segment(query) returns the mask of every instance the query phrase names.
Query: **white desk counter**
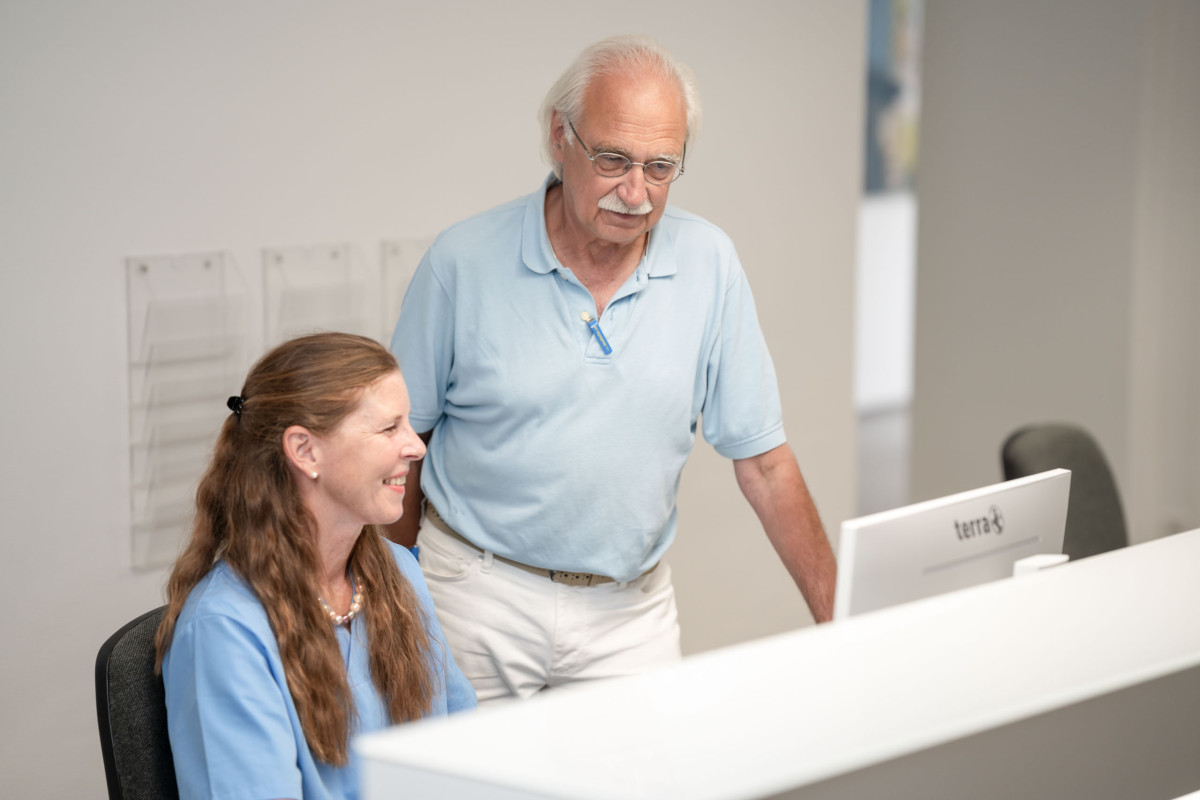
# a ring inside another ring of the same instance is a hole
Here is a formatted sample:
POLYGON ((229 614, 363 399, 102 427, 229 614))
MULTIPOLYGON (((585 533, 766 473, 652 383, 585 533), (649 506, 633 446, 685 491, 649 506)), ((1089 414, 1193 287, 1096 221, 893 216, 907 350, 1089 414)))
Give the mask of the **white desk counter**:
POLYGON ((877 797, 1002 797, 1175 798, 1200 788, 1200 529, 1017 578, 691 657, 675 667, 631 678, 549 692, 532 700, 485 707, 476 713, 401 726, 355 741, 363 760, 365 798, 561 798, 574 800, 877 797))

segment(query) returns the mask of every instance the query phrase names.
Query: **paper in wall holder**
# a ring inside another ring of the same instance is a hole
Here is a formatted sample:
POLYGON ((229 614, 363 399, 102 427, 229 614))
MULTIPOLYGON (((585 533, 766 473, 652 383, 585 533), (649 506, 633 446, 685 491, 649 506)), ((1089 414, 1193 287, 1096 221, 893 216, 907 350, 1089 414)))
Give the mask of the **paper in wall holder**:
POLYGON ((126 259, 130 432, 131 552, 134 569, 151 569, 172 562, 192 517, 194 488, 226 411, 222 400, 240 381, 245 365, 246 322, 244 285, 230 255, 219 252, 131 257, 126 259))
POLYGON ((268 348, 297 336, 320 331, 336 331, 374 336, 378 327, 374 311, 377 304, 369 295, 377 286, 358 250, 349 243, 271 248, 263 250, 262 263, 266 343, 268 348))

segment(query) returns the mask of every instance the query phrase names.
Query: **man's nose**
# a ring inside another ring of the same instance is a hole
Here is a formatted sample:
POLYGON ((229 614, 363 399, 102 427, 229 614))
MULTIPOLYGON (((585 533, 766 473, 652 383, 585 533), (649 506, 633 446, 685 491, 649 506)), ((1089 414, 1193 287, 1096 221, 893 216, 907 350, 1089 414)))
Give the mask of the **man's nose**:
POLYGON ((631 207, 637 208, 647 199, 648 185, 645 180, 645 174, 641 165, 634 164, 626 174, 622 176, 618 188, 618 195, 622 201, 631 207))

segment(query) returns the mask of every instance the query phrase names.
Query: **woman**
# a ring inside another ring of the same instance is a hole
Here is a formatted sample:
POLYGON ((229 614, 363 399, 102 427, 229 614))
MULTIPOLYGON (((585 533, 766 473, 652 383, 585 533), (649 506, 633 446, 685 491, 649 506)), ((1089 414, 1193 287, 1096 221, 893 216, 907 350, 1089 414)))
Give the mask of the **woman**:
POLYGON ((271 351, 251 370, 240 396, 229 399, 230 414, 220 432, 211 463, 198 488, 193 536, 169 576, 169 607, 157 635, 159 662, 165 682, 169 730, 181 798, 355 798, 358 793, 357 765, 348 745, 351 735, 426 716, 474 707, 476 695, 449 655, 417 562, 408 551, 387 541, 378 528, 401 517, 408 465, 424 456, 425 447, 410 425, 408 392, 393 356, 379 344, 359 336, 325 333, 292 340, 271 351))

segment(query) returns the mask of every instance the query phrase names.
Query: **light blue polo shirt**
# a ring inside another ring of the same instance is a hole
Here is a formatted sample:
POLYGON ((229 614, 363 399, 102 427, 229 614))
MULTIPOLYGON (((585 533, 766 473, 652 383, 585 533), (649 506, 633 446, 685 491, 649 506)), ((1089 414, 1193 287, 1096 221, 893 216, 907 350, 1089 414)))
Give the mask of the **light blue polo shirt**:
POLYGON ((456 224, 437 238, 412 277, 391 344, 409 388, 414 429, 433 432, 422 471, 421 488, 450 526, 477 545, 523 563, 551 569, 592 572, 627 581, 656 564, 676 536, 676 491, 701 418, 704 438, 724 457, 736 459, 759 455, 785 442, 776 376, 758 321, 750 289, 730 238, 709 222, 668 205, 651 235, 641 263, 608 304, 599 323, 613 351, 606 355, 581 314, 597 315, 591 295, 554 254, 545 229, 544 200, 552 175, 539 191, 456 224))

